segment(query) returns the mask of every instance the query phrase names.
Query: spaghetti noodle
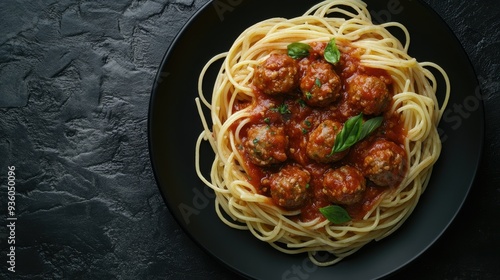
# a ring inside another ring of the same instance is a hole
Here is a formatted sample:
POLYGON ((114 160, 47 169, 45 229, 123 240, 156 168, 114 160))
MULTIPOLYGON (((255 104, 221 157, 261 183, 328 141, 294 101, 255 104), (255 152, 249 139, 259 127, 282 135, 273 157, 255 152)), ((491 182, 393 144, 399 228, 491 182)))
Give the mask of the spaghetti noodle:
POLYGON ((393 22, 374 25, 364 2, 353 0, 334 0, 317 3, 303 15, 292 19, 274 18, 260 22, 246 29, 235 41, 229 51, 213 57, 201 71, 198 88, 200 96, 196 101, 204 129, 198 139, 196 147, 196 170, 201 180, 216 192, 216 212, 222 221, 231 227, 249 231, 256 237, 283 252, 291 254, 307 252, 314 263, 323 266, 332 265, 374 240, 380 240, 395 231, 410 215, 428 184, 433 166, 442 150, 437 127, 451 91, 445 70, 431 62, 420 63, 408 54, 410 35, 403 25, 393 22), (215 153, 210 178, 205 178, 200 170, 199 151, 204 140, 208 141, 215 153), (209 100, 203 90, 204 75, 214 63, 223 60, 209 100), (440 105, 436 96, 437 82, 430 69, 438 70, 444 76, 446 93, 440 105), (405 33, 404 45, 388 31, 388 27, 397 27, 405 33), (329 252, 332 258, 317 258, 316 252, 329 252), (203 105, 210 109, 210 116, 204 116, 203 105))

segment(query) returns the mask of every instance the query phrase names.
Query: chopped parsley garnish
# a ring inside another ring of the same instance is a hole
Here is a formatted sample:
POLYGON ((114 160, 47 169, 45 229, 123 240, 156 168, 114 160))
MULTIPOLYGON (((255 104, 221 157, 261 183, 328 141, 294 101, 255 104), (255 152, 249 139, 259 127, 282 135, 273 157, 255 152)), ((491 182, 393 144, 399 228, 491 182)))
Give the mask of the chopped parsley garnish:
POLYGON ((291 113, 290 109, 289 109, 287 104, 282 104, 277 107, 274 107, 270 109, 271 111, 275 112, 279 112, 281 114, 289 114, 291 113))
POLYGON ((315 81, 315 85, 319 88, 321 88, 322 84, 319 78, 316 78, 315 81))
POLYGON ((299 103, 300 107, 304 108, 306 105, 304 101, 305 100, 299 99, 296 101, 299 103))

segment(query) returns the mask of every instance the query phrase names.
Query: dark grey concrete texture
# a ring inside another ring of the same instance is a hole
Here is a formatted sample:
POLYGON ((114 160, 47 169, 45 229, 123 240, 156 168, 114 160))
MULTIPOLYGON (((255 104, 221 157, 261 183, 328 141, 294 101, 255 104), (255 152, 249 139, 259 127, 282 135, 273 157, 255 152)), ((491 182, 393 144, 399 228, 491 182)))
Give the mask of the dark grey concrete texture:
MULTIPOLYGON (((185 23, 208 0, 119 0, 115 1, 37 0, 2 0, 0 7, 0 279, 235 279, 239 277, 201 249, 188 237, 168 211, 154 178, 148 148, 148 111, 152 85, 164 54, 185 23), (14 166, 16 174, 16 273, 7 270, 9 257, 7 206, 8 168, 14 166)), ((461 211, 440 239, 416 260, 391 277, 395 279, 496 279, 500 273, 500 239, 498 234, 500 219, 500 54, 500 5, 496 0, 446 1, 425 0, 446 22, 462 44, 476 72, 484 98, 485 118, 485 135, 484 152, 476 180, 461 211)))

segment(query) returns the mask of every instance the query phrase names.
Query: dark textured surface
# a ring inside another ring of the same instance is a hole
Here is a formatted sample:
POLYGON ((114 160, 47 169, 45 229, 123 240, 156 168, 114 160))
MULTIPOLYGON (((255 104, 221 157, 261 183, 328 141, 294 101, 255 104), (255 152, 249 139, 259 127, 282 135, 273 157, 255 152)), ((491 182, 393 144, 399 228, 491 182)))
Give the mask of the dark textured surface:
MULTIPOLYGON (((0 217, 1 279, 143 279, 235 279, 235 275, 201 250, 183 233, 166 208, 156 185, 149 160, 147 137, 147 120, 150 92, 157 69, 165 52, 184 23, 207 1, 202 0, 142 1, 81 1, 63 0, 13 1, 0 1, 0 217), (16 273, 7 271, 7 178, 8 166, 16 167, 16 273)), ((395 275, 394 279, 496 279, 500 273, 500 239, 498 235, 500 220, 500 77, 500 21, 497 17, 500 12, 498 1, 426 1, 444 19, 467 51, 480 83, 485 109, 485 138, 484 153, 476 181, 460 213, 442 237, 420 257, 395 275)), ((234 4, 239 1, 215 1, 234 4)))

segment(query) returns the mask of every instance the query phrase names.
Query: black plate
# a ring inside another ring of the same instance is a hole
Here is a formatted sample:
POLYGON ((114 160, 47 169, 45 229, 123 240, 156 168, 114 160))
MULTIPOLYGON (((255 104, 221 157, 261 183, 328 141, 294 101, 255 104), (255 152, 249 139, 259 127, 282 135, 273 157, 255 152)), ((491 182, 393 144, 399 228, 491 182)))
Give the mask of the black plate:
MULTIPOLYGON (((317 1, 297 0, 289 1, 249 0, 243 1, 215 1, 207 3, 184 27, 167 52, 158 72, 151 96, 149 119, 149 140, 152 164, 159 188, 170 211, 190 237, 203 248, 230 268, 250 278, 264 279, 301 279, 306 276, 310 279, 372 279, 388 275, 412 261, 436 241, 451 222, 461 207, 473 182, 479 162, 483 139, 483 105, 476 76, 464 51, 454 35, 438 15, 425 4, 418 1, 405 0, 393 1, 366 1, 375 22, 388 21, 399 21, 409 29, 411 36, 410 54, 419 61, 434 61, 447 70, 452 86, 452 95, 440 127, 444 144, 441 157, 436 165, 428 187, 415 211, 401 228, 391 236, 379 242, 369 244, 352 256, 331 267, 319 268, 312 266, 305 255, 287 255, 272 249, 269 245, 254 238, 250 232, 231 229, 220 221, 214 211, 213 195, 196 176, 194 165, 194 152, 195 142, 202 129, 201 123, 198 119, 194 100, 197 95, 197 83, 198 75, 204 64, 214 55, 228 50, 235 38, 247 27, 259 21, 273 17, 298 17, 317 1)), ((209 170, 213 156, 207 143, 202 154, 202 164, 205 173, 209 170)), ((207 78, 207 93, 214 77, 216 66, 207 78)))

